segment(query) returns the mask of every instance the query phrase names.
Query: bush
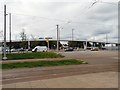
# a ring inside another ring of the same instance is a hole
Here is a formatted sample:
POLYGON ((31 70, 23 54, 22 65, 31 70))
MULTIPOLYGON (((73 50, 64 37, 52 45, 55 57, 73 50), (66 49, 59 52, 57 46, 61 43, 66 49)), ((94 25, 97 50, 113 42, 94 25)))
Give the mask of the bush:
POLYGON ((17 53, 7 54, 7 56, 8 60, 12 60, 23 59, 33 59, 46 58, 54 58, 65 57, 63 55, 52 52, 35 52, 33 53, 17 53))

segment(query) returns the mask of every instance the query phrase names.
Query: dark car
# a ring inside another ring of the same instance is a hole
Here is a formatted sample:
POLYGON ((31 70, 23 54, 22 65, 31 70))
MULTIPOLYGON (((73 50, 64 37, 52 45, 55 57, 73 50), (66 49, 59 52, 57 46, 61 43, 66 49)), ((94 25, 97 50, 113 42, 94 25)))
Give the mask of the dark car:
POLYGON ((67 48, 66 47, 65 52, 68 51, 74 51, 74 49, 72 48, 67 48))

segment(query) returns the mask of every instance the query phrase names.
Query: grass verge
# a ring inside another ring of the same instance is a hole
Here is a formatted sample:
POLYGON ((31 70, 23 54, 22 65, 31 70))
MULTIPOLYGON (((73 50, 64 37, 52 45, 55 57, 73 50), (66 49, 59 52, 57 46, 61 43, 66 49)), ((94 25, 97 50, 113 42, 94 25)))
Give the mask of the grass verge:
POLYGON ((63 55, 52 52, 35 52, 31 53, 17 53, 7 54, 7 58, 10 60, 24 59, 33 59, 46 58, 54 58, 65 57, 63 55))
POLYGON ((70 65, 86 64, 88 63, 81 60, 54 60, 52 61, 36 61, 28 62, 24 62, 10 63, 2 64, 2 69, 7 69, 20 68, 28 68, 39 67, 43 67, 56 66, 70 65))

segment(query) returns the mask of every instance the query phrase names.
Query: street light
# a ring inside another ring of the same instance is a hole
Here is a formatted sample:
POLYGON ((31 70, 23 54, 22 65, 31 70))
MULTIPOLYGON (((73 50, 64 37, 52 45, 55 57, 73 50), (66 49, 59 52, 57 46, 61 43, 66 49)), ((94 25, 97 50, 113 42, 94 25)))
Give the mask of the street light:
POLYGON ((64 29, 63 28, 62 26, 59 31, 59 41, 60 41, 60 37, 61 33, 60 30, 64 29))
POLYGON ((87 50, 87 44, 88 40, 86 38, 84 50, 87 50))
POLYGON ((108 34, 106 34, 106 46, 108 43, 108 34))
POLYGON ((4 60, 6 60, 7 59, 6 54, 6 15, 7 17, 6 10, 6 5, 4 5, 4 49, 3 56, 4 54, 3 59, 4 60))
POLYGON ((57 26, 57 52, 59 52, 59 25, 55 25, 57 26))
POLYGON ((74 32, 73 34, 74 29, 72 29, 72 42, 74 38, 73 36, 74 32))
POLYGON ((95 47, 95 37, 93 37, 93 47, 95 47))
POLYGON ((10 41, 9 49, 10 51, 9 52, 11 53, 11 13, 9 13, 9 43, 10 41))
POLYGON ((74 32, 73 34, 74 29, 72 29, 72 46, 73 48, 73 43, 74 35, 73 37, 74 32))
POLYGON ((31 45, 30 41, 30 38, 28 36, 28 51, 30 48, 30 43, 31 45))

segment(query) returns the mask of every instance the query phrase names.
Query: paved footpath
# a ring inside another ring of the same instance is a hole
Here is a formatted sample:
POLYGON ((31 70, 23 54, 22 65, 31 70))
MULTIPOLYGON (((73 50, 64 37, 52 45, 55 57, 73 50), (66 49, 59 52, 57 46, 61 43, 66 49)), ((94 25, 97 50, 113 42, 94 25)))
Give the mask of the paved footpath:
POLYGON ((93 73, 89 74, 77 75, 62 77, 56 78, 47 79, 39 80, 30 81, 26 82, 13 83, 9 84, 5 84, 4 83, 3 88, 117 88, 118 86, 118 74, 117 72, 109 71, 111 72, 107 72, 93 73))

